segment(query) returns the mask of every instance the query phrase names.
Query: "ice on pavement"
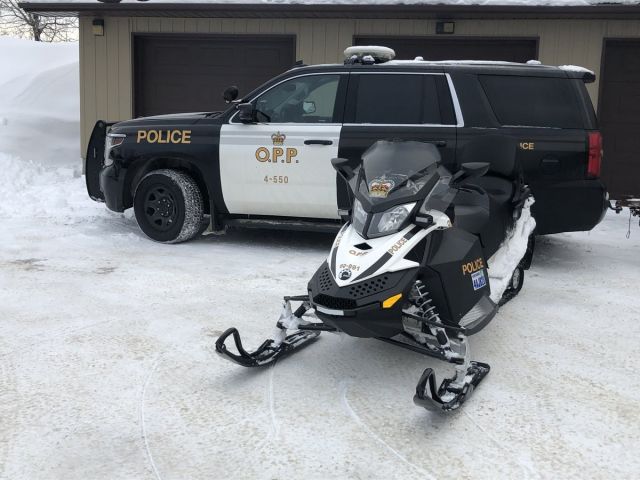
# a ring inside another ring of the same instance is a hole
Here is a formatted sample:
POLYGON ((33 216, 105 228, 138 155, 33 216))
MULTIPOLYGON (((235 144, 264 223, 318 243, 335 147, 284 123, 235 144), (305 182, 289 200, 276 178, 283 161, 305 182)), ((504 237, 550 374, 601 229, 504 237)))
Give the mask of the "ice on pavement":
MULTIPOLYGON (((453 372, 449 365, 378 341, 323 334, 316 343, 264 370, 246 370, 214 355, 214 340, 229 326, 238 326, 248 349, 253 349, 272 333, 284 295, 304 293, 308 279, 325 259, 333 239, 330 235, 283 232, 233 231, 223 236, 210 236, 182 245, 160 245, 145 239, 130 216, 111 214, 86 196, 82 177, 75 177, 78 151, 49 170, 43 159, 29 153, 45 138, 36 135, 20 150, 0 155, 3 176, 0 198, 0 478, 28 480, 62 478, 66 480, 154 478, 204 479, 225 478, 392 479, 635 478, 640 468, 637 446, 640 433, 640 378, 637 374, 637 340, 640 335, 640 229, 635 222, 627 240, 628 210, 617 216, 611 212, 594 231, 541 237, 521 294, 503 308, 485 330, 469 339, 473 358, 491 364, 491 372, 458 414, 442 417, 413 406, 415 383, 426 366, 434 368, 440 378, 453 372)), ((59 140, 73 144, 78 137, 59 140)))

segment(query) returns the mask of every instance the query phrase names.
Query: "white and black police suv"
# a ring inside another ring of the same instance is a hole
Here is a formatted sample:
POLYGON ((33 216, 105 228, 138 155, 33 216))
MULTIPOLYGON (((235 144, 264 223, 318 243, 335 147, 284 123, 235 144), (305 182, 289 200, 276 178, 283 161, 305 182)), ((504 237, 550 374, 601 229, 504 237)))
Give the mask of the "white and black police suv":
MULTIPOLYGON (((439 150, 443 165, 456 172, 462 163, 474 160, 472 138, 497 133, 517 138, 518 158, 536 200, 534 207, 538 234, 590 230, 601 221, 608 205, 608 195, 599 177, 603 149, 595 113, 584 84, 596 80, 591 71, 530 64, 462 61, 441 62, 393 60, 394 51, 383 47, 349 47, 344 64, 296 67, 268 82, 237 101, 237 88, 229 87, 224 95, 230 106, 226 111, 146 117, 112 124, 100 120, 93 129, 87 154, 86 177, 89 195, 118 213, 133 207, 141 230, 155 241, 174 243, 190 240, 207 227, 217 232, 228 226, 245 226, 337 230, 351 208, 349 189, 330 164, 333 157, 348 158, 357 165, 364 151, 379 139, 405 139, 433 143, 439 150)), ((493 175, 476 181, 493 194, 511 195, 512 184, 493 175)))

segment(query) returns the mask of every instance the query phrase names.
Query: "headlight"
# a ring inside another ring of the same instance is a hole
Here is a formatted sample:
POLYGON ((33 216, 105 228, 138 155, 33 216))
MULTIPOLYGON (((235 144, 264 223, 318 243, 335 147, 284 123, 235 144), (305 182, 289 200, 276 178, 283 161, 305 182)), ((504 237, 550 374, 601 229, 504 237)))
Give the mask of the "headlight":
POLYGON ((375 214, 372 217, 368 231, 368 236, 371 238, 379 237, 394 233, 401 229, 405 224, 416 203, 416 202, 407 204, 395 206, 384 212, 375 214))
POLYGON ((113 161, 110 157, 111 150, 115 147, 121 145, 124 141, 127 135, 123 134, 108 133, 106 137, 105 143, 104 160, 104 165, 109 166, 113 164, 113 161))
POLYGON ((359 200, 355 199, 353 207, 352 220, 352 224, 357 233, 364 237, 364 230, 366 223, 367 218, 367 214, 359 200))

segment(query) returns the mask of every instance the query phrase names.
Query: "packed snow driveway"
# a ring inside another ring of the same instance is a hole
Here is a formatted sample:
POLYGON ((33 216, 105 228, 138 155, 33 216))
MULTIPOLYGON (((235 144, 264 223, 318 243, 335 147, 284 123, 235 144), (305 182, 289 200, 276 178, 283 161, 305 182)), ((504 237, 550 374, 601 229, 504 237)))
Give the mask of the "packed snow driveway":
POLYGON ((332 237, 323 235, 238 231, 177 246, 158 245, 142 237, 133 219, 98 209, 87 199, 84 211, 80 206, 80 179, 67 185, 72 203, 61 218, 3 218, 0 258, 0 478, 164 478, 596 478, 633 478, 640 467, 636 449, 640 431, 640 381, 636 375, 637 339, 640 332, 640 299, 636 293, 640 275, 640 229, 634 224, 630 240, 625 238, 627 218, 611 214, 596 231, 543 238, 521 295, 502 309, 489 327, 471 339, 474 357, 493 366, 488 378, 458 415, 437 416, 412 405, 414 385, 425 366, 435 367, 441 377, 447 367, 440 362, 378 342, 325 334, 313 345, 265 370, 246 370, 214 355, 214 340, 227 326, 239 327, 251 348, 271 334, 283 294, 304 293, 306 282, 326 255, 332 237))

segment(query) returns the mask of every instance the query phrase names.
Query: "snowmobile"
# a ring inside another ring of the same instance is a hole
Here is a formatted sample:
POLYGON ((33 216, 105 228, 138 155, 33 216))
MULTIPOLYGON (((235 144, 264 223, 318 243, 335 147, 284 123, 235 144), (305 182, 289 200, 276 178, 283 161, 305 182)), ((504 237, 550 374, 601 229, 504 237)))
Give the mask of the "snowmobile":
POLYGON ((488 135, 471 141, 461 153, 460 169, 454 175, 442 164, 438 149, 434 144, 415 141, 379 140, 362 155, 361 163, 339 158, 332 159, 333 166, 349 185, 353 202, 345 224, 336 236, 328 257, 309 282, 306 295, 284 297, 283 310, 277 323, 276 334, 252 352, 245 350, 237 328, 229 328, 216 340, 216 351, 225 358, 245 367, 266 366, 316 340, 322 331, 342 332, 355 337, 374 338, 455 364, 455 376, 445 379, 437 388, 434 370, 428 367, 419 379, 414 398, 414 404, 436 411, 453 411, 460 407, 489 372, 489 364, 471 360, 467 337, 483 329, 495 315, 499 307, 516 295, 523 286, 524 273, 531 263, 535 223, 530 210, 533 200, 516 158, 516 140, 508 136, 488 135), (232 335, 237 353, 227 348, 226 341, 232 335))

